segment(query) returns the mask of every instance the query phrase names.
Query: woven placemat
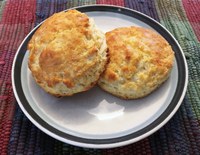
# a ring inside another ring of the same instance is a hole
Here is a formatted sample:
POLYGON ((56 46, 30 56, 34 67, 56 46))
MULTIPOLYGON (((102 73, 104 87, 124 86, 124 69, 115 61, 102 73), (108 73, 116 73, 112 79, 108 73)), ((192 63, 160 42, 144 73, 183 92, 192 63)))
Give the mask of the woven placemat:
POLYGON ((197 0, 185 0, 181 1, 171 0, 115 0, 51 0, 9 0, 5 1, 0 1, 0 86, 0 154, 74 154, 121 154, 125 155, 138 154, 200 154, 200 69, 200 45, 199 41, 200 31, 200 6, 197 0), (18 106, 14 97, 10 80, 12 62, 17 49, 24 37, 29 33, 32 28, 54 13, 76 6, 86 5, 87 4, 108 4, 124 6, 145 13, 161 23, 173 34, 180 44, 186 56, 189 70, 189 82, 186 96, 180 108, 171 120, 167 124, 154 134, 136 143, 127 146, 111 149, 89 149, 77 147, 61 142, 52 138, 41 131, 30 122, 18 106))

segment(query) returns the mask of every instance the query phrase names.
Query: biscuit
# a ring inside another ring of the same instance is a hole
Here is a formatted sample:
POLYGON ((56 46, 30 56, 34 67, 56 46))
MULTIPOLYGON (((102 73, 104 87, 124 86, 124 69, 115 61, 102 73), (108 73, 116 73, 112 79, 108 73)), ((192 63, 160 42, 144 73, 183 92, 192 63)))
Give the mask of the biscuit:
POLYGON ((97 27, 92 19, 91 19, 85 14, 75 10, 68 10, 70 11, 57 13, 48 18, 36 31, 32 37, 28 44, 29 56, 28 65, 31 72, 36 82, 47 92, 53 95, 58 96, 69 96, 79 92, 85 91, 89 89, 96 83, 104 69, 107 61, 107 47, 106 43, 105 34, 100 31, 97 27))
POLYGON ((101 88, 110 93, 116 96, 126 99, 135 99, 143 97, 149 94, 157 88, 169 77, 171 69, 172 69, 174 60, 174 53, 171 47, 165 39, 160 35, 152 30, 147 29, 139 27, 126 27, 122 28, 118 28, 106 33, 106 38, 108 49, 108 55, 109 61, 107 65, 106 69, 99 79, 98 84, 101 88))

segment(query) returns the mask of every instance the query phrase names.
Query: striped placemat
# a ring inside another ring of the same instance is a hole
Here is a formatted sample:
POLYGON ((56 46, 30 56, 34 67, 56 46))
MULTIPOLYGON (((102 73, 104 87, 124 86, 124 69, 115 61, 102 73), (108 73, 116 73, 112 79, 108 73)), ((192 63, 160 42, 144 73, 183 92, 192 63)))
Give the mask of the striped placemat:
POLYGON ((60 154, 71 154, 69 155, 79 154, 83 155, 88 154, 121 154, 125 155, 136 154, 193 154, 200 154, 200 68, 200 4, 199 0, 112 0, 28 0, 1 0, 0 3, 0 154, 60 154), (107 4, 123 6, 137 10, 150 16, 161 23, 173 34, 180 44, 187 59, 189 71, 189 82, 187 92, 184 100, 179 110, 167 124, 154 134, 136 143, 123 147, 111 149, 89 149, 77 147, 61 142, 52 138, 41 131, 30 122, 18 106, 13 94, 11 82, 11 69, 13 59, 18 47, 25 36, 29 33, 32 28, 54 13, 73 7, 88 4, 107 4))

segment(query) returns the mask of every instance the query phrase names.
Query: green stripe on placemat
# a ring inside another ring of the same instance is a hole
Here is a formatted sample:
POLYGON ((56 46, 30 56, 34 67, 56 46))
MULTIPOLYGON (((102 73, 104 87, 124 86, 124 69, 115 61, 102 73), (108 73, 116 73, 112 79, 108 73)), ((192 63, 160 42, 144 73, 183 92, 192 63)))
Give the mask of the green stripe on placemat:
POLYGON ((96 4, 96 0, 68 0, 67 3, 67 8, 72 8, 78 6, 87 5, 96 4))
POLYGON ((190 24, 187 20, 186 14, 185 13, 183 9, 182 3, 179 1, 166 1, 158 0, 156 4, 158 13, 161 20, 161 23, 173 34, 180 44, 186 56, 188 65, 189 73, 190 74, 189 78, 189 82, 187 94, 189 100, 192 104, 192 108, 198 119, 200 119, 200 69, 199 71, 200 65, 200 44, 197 39, 190 24))
POLYGON ((0 2, 0 20, 1 20, 3 9, 5 4, 5 0, 1 1, 0 2))
POLYGON ((159 1, 155 1, 156 8, 159 15, 160 20, 161 24, 162 24, 174 35, 181 45, 184 45, 184 43, 190 40, 195 41, 196 43, 197 39, 189 22, 183 9, 182 3, 179 1, 175 1, 167 0, 165 1, 161 0, 157 0, 159 1))

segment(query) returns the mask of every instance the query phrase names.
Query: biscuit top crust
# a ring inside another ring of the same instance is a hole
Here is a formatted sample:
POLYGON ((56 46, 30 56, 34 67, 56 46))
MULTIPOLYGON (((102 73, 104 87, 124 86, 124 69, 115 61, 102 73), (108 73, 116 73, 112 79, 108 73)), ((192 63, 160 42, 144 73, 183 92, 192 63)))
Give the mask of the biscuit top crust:
POLYGON ((98 61, 98 52, 102 43, 101 38, 98 38, 98 36, 93 35, 90 26, 90 20, 87 15, 78 11, 74 10, 68 10, 70 11, 57 13, 53 15, 44 22, 37 30, 28 44, 28 49, 30 53, 28 65, 38 83, 42 83, 42 81, 46 81, 48 86, 50 87, 62 81, 68 88, 74 87, 74 80, 86 73, 88 69, 95 65, 98 61))
POLYGON ((104 82, 112 84, 113 83, 112 89, 116 89, 114 85, 120 86, 119 89, 123 90, 127 90, 144 91, 148 87, 153 88, 161 81, 167 77, 173 65, 174 57, 174 53, 171 47, 165 39, 159 34, 152 30, 139 27, 135 27, 131 27, 117 28, 111 31, 106 33, 106 39, 108 47, 109 53, 108 58, 109 56, 109 62, 107 65, 106 69, 101 77, 99 84, 103 85, 104 82))

